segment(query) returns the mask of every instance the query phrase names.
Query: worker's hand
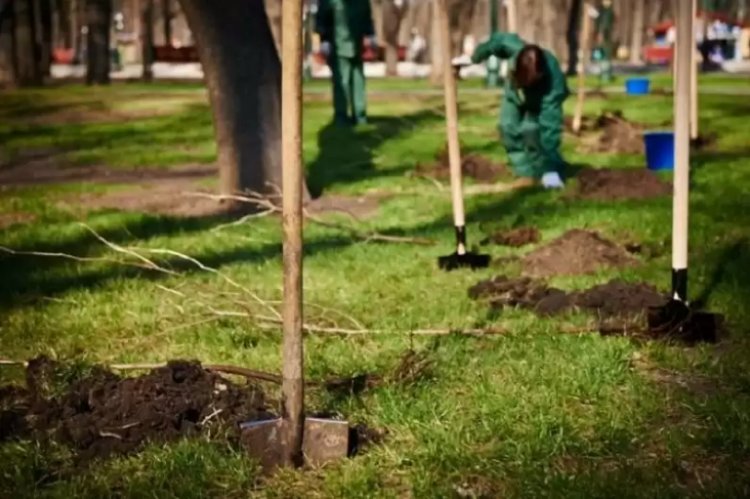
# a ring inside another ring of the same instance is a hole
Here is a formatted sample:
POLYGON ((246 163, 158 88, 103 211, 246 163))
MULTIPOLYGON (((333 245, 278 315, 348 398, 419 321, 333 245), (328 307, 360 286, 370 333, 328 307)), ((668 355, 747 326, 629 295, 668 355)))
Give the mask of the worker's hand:
POLYGON ((323 56, 328 57, 330 54, 331 50, 331 46, 330 42, 325 41, 320 43, 320 52, 323 56))
POLYGON ((463 54, 463 55, 456 57, 452 59, 451 63, 454 67, 456 66, 460 67, 464 66, 468 66, 472 64, 472 60, 470 56, 466 54, 463 54))
POLYGON ((558 172, 547 172, 542 176, 541 181, 542 186, 547 189, 562 189, 565 185, 563 181, 558 172))
POLYGON ((374 48, 378 47, 378 44, 377 37, 374 35, 367 37, 366 42, 367 40, 367 45, 372 48, 374 48))

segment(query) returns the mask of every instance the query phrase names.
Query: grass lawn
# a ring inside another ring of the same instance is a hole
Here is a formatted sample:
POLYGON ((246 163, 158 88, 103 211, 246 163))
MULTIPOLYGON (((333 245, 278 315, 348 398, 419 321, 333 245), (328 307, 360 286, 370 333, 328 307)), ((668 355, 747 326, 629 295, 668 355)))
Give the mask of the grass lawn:
MULTIPOLYGON (((441 273, 435 259, 451 251, 453 234, 448 192, 410 174, 417 163, 432 161, 445 139, 440 95, 373 95, 370 101, 371 124, 353 131, 330 127, 330 104, 318 94, 305 99, 304 152, 311 189, 339 195, 378 195, 378 212, 359 222, 365 230, 437 240, 434 246, 363 242, 333 227, 306 226, 305 281, 308 322, 352 328, 350 318, 379 333, 348 338, 314 333, 306 337, 306 373, 310 378, 391 372, 410 348, 429 359, 432 375, 411 384, 388 383, 348 398, 310 392, 311 410, 346 414, 350 421, 388 430, 385 440, 357 457, 318 471, 286 471, 264 479, 241 451, 202 437, 72 469, 66 448, 29 442, 0 442, 0 496, 5 497, 578 497, 738 497, 750 495, 750 222, 749 103, 746 97, 707 95, 700 100, 702 131, 719 134, 717 145, 694 156, 691 184, 691 293, 728 318, 729 336, 718 344, 692 347, 561 332, 592 321, 578 313, 546 320, 524 310, 493 311, 467 297, 467 287, 508 269, 441 273), (481 338, 453 335, 430 337, 409 335, 416 328, 504 327, 508 334, 481 338)), ((156 257, 160 264, 181 270, 172 276, 107 262, 75 262, 58 258, 0 254, 0 357, 21 359, 43 354, 77 363, 160 362, 178 357, 279 372, 280 334, 245 318, 228 316, 206 322, 206 309, 241 310, 254 305, 222 276, 227 276, 268 302, 281 298, 281 235, 279 218, 267 217, 229 226, 219 217, 185 218, 144 211, 78 206, 75 200, 134 188, 117 182, 91 182, 84 180, 0 187, 0 246, 20 250, 125 259, 105 247, 81 222, 119 246, 169 249, 190 255, 223 274, 203 272, 173 258, 156 257)), ((86 166, 117 172, 141 167, 170 169, 214 161, 212 126, 204 90, 195 85, 114 85, 110 88, 61 87, 4 94, 0 100, 0 161, 25 168, 75 168, 86 166)), ((493 229, 537 225, 545 242, 572 228, 594 228, 610 239, 658 244, 671 237, 671 199, 607 202, 577 200, 567 193, 533 192, 473 196, 467 200, 468 233, 472 242, 493 229)), ((465 150, 505 161, 496 137, 497 95, 490 93, 462 93, 460 131, 465 150)), ((652 283, 667 292, 671 266, 668 252, 624 271, 605 270, 595 275, 551 278, 550 284, 565 289, 587 288, 615 277, 652 283)), ((586 113, 622 109, 626 118, 660 127, 671 118, 671 98, 656 95, 639 98, 613 95, 588 101, 586 113)), ((641 156, 584 153, 575 137, 565 137, 564 153, 572 164, 600 167, 643 168, 641 156)), ((0 381, 19 381, 21 371, 2 367, 0 381)), ((489 247, 495 257, 514 255, 528 251, 489 247)), ((424 83, 398 84, 398 89, 427 88, 424 83)))

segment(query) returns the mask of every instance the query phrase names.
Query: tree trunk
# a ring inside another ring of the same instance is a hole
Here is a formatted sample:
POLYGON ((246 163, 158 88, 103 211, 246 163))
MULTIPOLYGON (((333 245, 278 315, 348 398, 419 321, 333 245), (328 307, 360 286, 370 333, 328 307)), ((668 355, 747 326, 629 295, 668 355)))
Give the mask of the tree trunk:
POLYGON ((166 46, 172 46, 172 28, 171 24, 172 20, 172 15, 171 0, 162 0, 161 4, 162 8, 163 33, 166 46))
POLYGON ((110 30, 111 8, 110 0, 86 0, 86 12, 88 29, 87 40, 87 69, 86 80, 87 84, 99 84, 103 85, 109 83, 110 61, 109 47, 110 43, 110 30))
POLYGON ((79 63, 82 56, 82 44, 80 12, 80 0, 70 0, 69 9, 70 7, 69 19, 70 21, 71 47, 74 51, 74 62, 79 63))
POLYGON ((49 76, 52 59, 52 0, 38 0, 36 5, 38 16, 38 22, 36 23, 37 33, 37 39, 39 62, 39 70, 42 76, 49 76))
POLYGON ((438 2, 441 0, 431 0, 431 7, 430 40, 429 44, 430 48, 430 61, 431 67, 430 78, 432 85, 438 85, 442 84, 443 78, 442 47, 442 43, 450 43, 450 40, 441 40, 439 24, 439 7, 438 2))
POLYGON ((580 28, 580 24, 582 4, 582 0, 573 0, 569 13, 568 21, 567 34, 566 32, 568 51, 568 55, 567 76, 573 76, 577 74, 578 56, 579 45, 578 38, 578 32, 580 28))
POLYGON ((14 87, 17 83, 17 74, 16 53, 14 31, 14 10, 12 1, 0 2, 0 87, 14 87))
POLYGON ((17 79, 18 84, 24 86, 39 85, 43 82, 38 62, 39 59, 36 41, 34 4, 34 0, 14 0, 15 40, 17 79))
POLYGON ((141 39, 142 61, 143 68, 142 73, 142 77, 145 82, 150 82, 153 78, 153 68, 152 70, 154 51, 153 32, 154 4, 153 0, 144 0, 141 15, 142 19, 141 23, 141 39))
POLYGON ((645 0, 634 0, 633 27, 632 38, 630 52, 630 62, 633 64, 639 64, 641 61, 641 53, 643 45, 643 40, 644 8, 645 0))
POLYGON ((385 45, 385 53, 386 75, 393 76, 397 76, 398 52, 398 41, 401 24, 407 11, 406 2, 400 6, 396 6, 393 0, 388 0, 382 5, 383 27, 383 41, 385 45))
POLYGON ((280 64, 263 2, 242 0, 181 0, 181 4, 196 40, 212 107, 217 144, 221 194, 229 195, 249 191, 267 194, 278 194, 277 190, 281 185, 280 64))

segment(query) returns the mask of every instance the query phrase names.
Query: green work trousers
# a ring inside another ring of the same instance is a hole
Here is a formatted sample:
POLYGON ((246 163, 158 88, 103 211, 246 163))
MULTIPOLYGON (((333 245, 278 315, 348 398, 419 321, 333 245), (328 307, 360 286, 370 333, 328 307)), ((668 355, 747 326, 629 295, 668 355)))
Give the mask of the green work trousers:
POLYGON ((329 63, 332 73, 333 95, 335 119, 338 123, 365 123, 367 118, 366 107, 365 79, 362 58, 336 56, 334 53, 330 58, 329 63))
POLYGON ((562 103, 543 106, 538 114, 525 111, 522 107, 510 99, 504 99, 501 109, 500 122, 500 128, 504 146, 508 154, 512 169, 517 176, 539 178, 549 172, 564 173, 565 163, 560 153, 563 118, 562 103))

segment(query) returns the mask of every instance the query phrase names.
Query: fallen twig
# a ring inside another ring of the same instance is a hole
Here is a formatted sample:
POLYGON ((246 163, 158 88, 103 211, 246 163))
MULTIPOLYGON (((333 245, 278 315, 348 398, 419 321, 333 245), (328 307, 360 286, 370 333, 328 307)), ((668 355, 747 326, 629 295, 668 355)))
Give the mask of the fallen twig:
MULTIPOLYGON (((363 240, 365 242, 375 241, 393 243, 401 243, 423 245, 433 245, 434 241, 423 238, 408 237, 388 235, 373 231, 365 231, 353 226, 324 220, 304 209, 303 212, 305 219, 317 225, 347 232, 354 238, 363 240)), ((270 200, 257 193, 250 192, 246 195, 218 195, 196 192, 187 192, 186 195, 218 200, 231 200, 250 204, 260 209, 264 215, 274 213, 281 213, 281 208, 270 200)))
MULTIPOLYGON (((118 264, 149 270, 159 270, 150 265, 142 264, 103 257, 83 257, 65 253, 57 252, 49 252, 29 251, 15 250, 4 246, 0 246, 0 251, 8 254, 20 256, 32 256, 56 258, 62 258, 80 262, 93 263, 111 263, 118 264)), ((175 274, 174 272, 165 270, 165 271, 171 274, 175 274)))

